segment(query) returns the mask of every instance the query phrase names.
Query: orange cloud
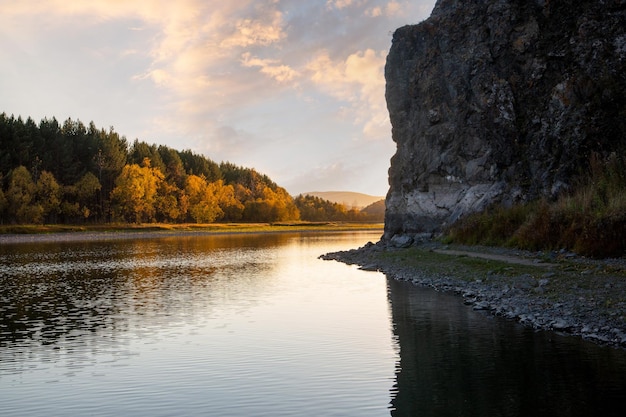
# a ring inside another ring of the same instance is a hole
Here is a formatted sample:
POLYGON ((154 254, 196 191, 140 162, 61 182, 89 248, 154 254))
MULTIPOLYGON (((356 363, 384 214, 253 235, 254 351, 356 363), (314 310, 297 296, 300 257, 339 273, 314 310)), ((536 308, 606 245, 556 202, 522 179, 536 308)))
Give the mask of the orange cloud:
POLYGON ((269 17, 269 21, 247 18, 243 19, 239 19, 235 25, 235 32, 221 42, 220 46, 225 48, 234 47, 247 47, 255 45, 261 45, 266 46, 279 41, 285 38, 285 34, 282 29, 283 24, 282 17, 282 13, 278 11, 274 11, 269 17))
POLYGON ((344 116, 353 118, 354 123, 363 125, 362 133, 367 137, 383 137, 388 134, 390 128, 384 95, 385 82, 384 77, 385 51, 377 52, 371 49, 350 54, 346 59, 333 62, 327 52, 322 52, 307 65, 311 80, 317 84, 319 88, 331 96, 351 104, 350 109, 345 109, 344 116))
POLYGON ((373 17, 378 17, 385 16, 390 17, 403 15, 408 7, 407 1, 401 3, 397 1, 393 0, 384 5, 375 6, 371 8, 366 11, 366 15, 373 17))
MULTIPOLYGON (((315 14, 301 20, 297 14, 284 9, 284 3, 276 0, 240 0, 233 2, 210 0, 179 0, 172 2, 157 0, 33 0, 1 1, 6 21, 25 16, 38 19, 50 27, 71 28, 77 32, 94 24, 128 22, 128 29, 143 37, 141 46, 127 43, 120 46, 119 57, 132 56, 146 65, 127 77, 138 82, 149 81, 166 93, 167 103, 175 107, 168 112, 177 122, 191 114, 192 118, 201 113, 212 115, 276 94, 276 85, 283 87, 308 85, 334 99, 341 101, 342 110, 338 114, 360 125, 363 135, 370 137, 388 137, 389 129, 384 94, 384 73, 385 51, 373 49, 366 44, 352 45, 354 38, 346 37, 343 31, 359 34, 368 33, 372 20, 363 16, 397 16, 410 6, 408 1, 329 0, 307 10, 315 14), (357 29, 337 28, 337 16, 350 17, 343 21, 357 29), (313 42, 306 43, 309 37, 317 36, 313 42), (267 83, 268 77, 277 83, 267 83)), ((310 96, 305 92, 299 99, 310 96)))
POLYGON ((350 6, 354 3, 353 0, 327 0, 327 7, 330 8, 342 9, 350 6))
POLYGON ((290 81, 296 78, 300 74, 287 65, 281 64, 280 61, 272 59, 261 59, 254 57, 253 58, 249 52, 243 53, 241 62, 244 67, 260 67, 260 72, 269 76, 277 81, 282 82, 290 81))

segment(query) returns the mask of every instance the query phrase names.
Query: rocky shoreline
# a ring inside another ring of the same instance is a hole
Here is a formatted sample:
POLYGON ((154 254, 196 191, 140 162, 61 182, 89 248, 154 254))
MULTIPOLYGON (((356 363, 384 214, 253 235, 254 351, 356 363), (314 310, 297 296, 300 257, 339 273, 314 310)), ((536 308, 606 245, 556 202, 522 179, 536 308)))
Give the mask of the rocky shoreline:
POLYGON ((565 251, 553 252, 530 252, 501 248, 449 245, 427 239, 418 242, 387 242, 369 243, 358 249, 324 254, 320 258, 359 266, 365 270, 379 271, 391 278, 404 281, 439 291, 450 292, 460 295, 466 304, 476 310, 513 320, 538 330, 549 330, 580 337, 598 344, 626 349, 626 259, 590 260, 565 251))

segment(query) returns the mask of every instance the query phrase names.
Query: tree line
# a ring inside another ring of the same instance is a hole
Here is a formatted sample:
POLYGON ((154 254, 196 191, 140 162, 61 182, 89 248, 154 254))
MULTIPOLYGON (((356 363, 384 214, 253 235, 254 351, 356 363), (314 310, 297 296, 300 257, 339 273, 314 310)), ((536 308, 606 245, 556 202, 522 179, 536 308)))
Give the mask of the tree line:
POLYGON ((150 144, 136 140, 132 144, 111 127, 107 129, 97 128, 92 121, 87 127, 81 121, 69 119, 60 124, 55 118, 42 120, 37 124, 30 118, 25 120, 1 113, 0 118, 0 222, 6 224, 135 222, 140 223, 161 222, 168 223, 255 222, 353 220, 375 220, 366 212, 360 213, 321 199, 313 200, 307 196, 299 196, 295 199, 268 177, 252 169, 225 162, 217 163, 204 156, 188 150, 179 151, 162 145, 150 144))
POLYGON ((329 201, 316 196, 306 195, 298 195, 295 199, 295 203, 300 212, 301 218, 308 221, 318 222, 323 221, 350 221, 355 222, 359 221, 382 222, 384 219, 384 211, 385 209, 384 200, 374 203, 364 209, 360 210, 354 208, 348 209, 346 205, 329 201))

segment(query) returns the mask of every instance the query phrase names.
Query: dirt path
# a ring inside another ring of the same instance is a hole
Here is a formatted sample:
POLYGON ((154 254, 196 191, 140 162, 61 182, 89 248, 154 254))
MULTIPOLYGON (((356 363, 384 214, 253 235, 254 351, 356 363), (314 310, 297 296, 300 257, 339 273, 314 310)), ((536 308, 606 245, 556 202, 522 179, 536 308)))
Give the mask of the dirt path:
POLYGON ((498 261, 514 264, 534 266, 551 267, 557 266, 553 263, 541 262, 535 259, 530 259, 509 255, 503 255, 468 251, 441 249, 434 249, 433 252, 449 255, 460 256, 465 256, 498 261))

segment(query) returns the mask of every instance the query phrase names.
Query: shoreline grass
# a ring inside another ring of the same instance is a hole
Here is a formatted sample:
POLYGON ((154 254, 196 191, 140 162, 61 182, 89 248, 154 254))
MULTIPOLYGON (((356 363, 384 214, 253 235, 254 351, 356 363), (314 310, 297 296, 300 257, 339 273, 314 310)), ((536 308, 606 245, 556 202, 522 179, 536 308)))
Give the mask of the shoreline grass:
POLYGON ((495 206, 485 211, 468 215, 449 227, 445 232, 444 241, 463 244, 514 247, 530 250, 557 250, 564 249, 573 251, 580 255, 597 258, 622 257, 626 254, 626 157, 614 153, 605 158, 593 155, 590 162, 590 172, 587 178, 572 190, 553 201, 544 198, 537 201, 508 207, 495 206))
POLYGON ((179 224, 150 223, 142 224, 113 223, 107 224, 79 225, 0 225, 0 235, 29 235, 77 233, 106 233, 161 232, 177 232, 181 233, 190 232, 223 233, 281 232, 318 231, 338 231, 383 230, 384 225, 380 223, 321 222, 278 222, 276 223, 222 223, 200 224, 193 223, 179 224))

